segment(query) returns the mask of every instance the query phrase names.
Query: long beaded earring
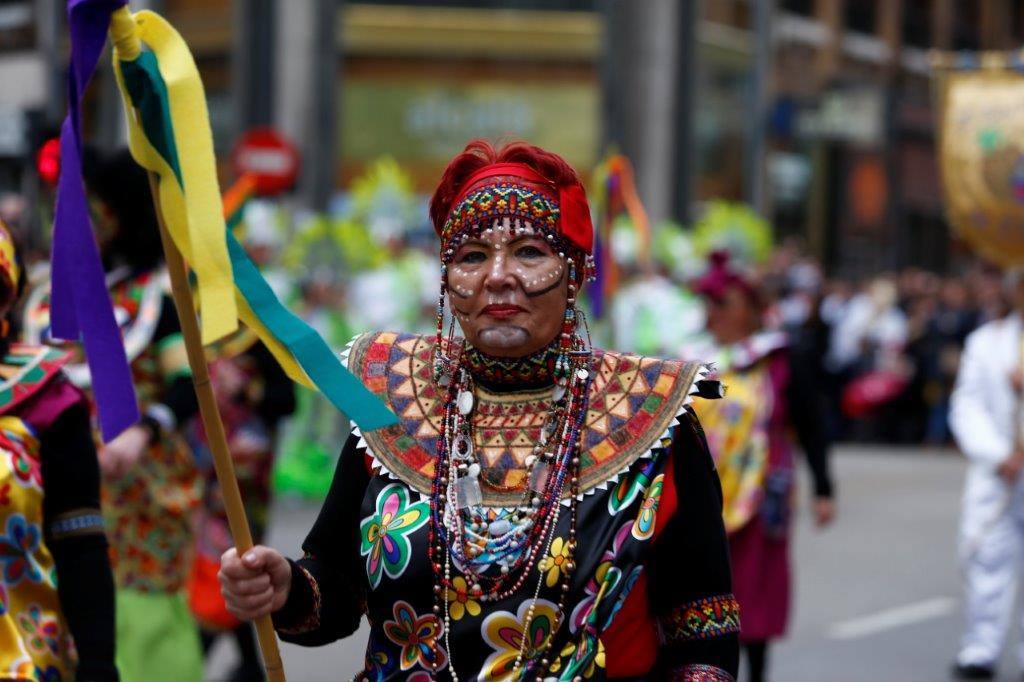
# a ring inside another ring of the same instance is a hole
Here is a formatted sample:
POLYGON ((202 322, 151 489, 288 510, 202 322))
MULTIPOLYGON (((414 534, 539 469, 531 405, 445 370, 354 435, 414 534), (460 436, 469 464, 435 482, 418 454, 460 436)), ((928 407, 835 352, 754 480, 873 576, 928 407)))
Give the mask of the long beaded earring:
MULTIPOLYGON (((441 282, 439 298, 437 309, 437 327, 434 352, 434 380, 439 386, 446 387, 451 383, 452 375, 452 360, 445 352, 444 345, 444 315, 445 299, 448 286, 448 275, 447 264, 442 263, 441 270, 441 282)), ((453 335, 454 317, 453 315, 452 327, 449 331, 449 337, 453 335)))
POLYGON ((567 384, 572 371, 570 357, 577 344, 578 313, 576 309, 577 281, 577 274, 574 261, 571 257, 566 261, 569 268, 569 278, 567 304, 559 342, 559 350, 555 365, 555 384, 553 397, 556 403, 565 395, 567 384))

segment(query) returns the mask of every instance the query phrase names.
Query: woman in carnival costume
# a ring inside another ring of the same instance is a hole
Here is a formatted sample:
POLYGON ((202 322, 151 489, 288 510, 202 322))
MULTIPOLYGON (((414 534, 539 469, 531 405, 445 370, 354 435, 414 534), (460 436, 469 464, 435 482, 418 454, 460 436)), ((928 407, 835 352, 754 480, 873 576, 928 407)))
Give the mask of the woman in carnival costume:
POLYGON ((801 379, 806 374, 793 364, 785 333, 762 330, 764 302, 753 277, 731 265, 728 252, 713 252, 710 267, 695 287, 707 303, 707 327, 717 347, 703 356, 714 359, 719 378, 729 391, 724 401, 700 401, 695 405, 716 462, 724 495, 724 522, 728 532, 734 591, 744 618, 740 638, 746 652, 753 682, 764 679, 768 641, 784 634, 788 619, 790 584, 788 538, 795 473, 791 432, 796 433, 811 470, 814 488, 816 523, 825 526, 834 515, 826 442, 821 429, 822 420, 815 410, 814 387, 801 379))
POLYGON ((69 356, 52 348, 12 343, 10 314, 23 288, 24 278, 10 233, 0 224, 0 482, 0 680, 65 680, 96 681, 119 680, 114 661, 114 588, 100 508, 100 474, 92 433, 88 403, 84 395, 68 381, 62 370, 69 356))
MULTIPOLYGON (((146 174, 125 151, 105 158, 87 157, 85 169, 115 314, 121 326, 143 419, 99 450, 102 479, 103 507, 117 591, 117 661, 123 681, 183 681, 202 680, 202 658, 198 631, 188 609, 184 586, 192 561, 192 522, 202 494, 202 481, 184 437, 184 427, 198 410, 180 327, 160 264, 162 252, 146 174)), ((49 340, 48 290, 47 286, 31 293, 26 310, 25 336, 33 341, 49 340)), ((85 363, 67 369, 74 383, 88 388, 90 379, 85 363)))
POLYGON ((329 495, 304 547, 305 557, 292 562, 271 548, 257 547, 240 557, 231 549, 222 559, 221 580, 229 608, 242 619, 271 613, 283 639, 312 647, 353 634, 365 614, 371 624, 363 680, 655 679, 733 681, 738 659, 738 613, 733 597, 718 483, 699 424, 688 405, 695 393, 717 393, 718 384, 701 379, 702 366, 591 349, 576 311, 577 293, 591 270, 592 229, 586 197, 576 172, 556 154, 520 142, 498 150, 476 140, 450 163, 431 202, 431 217, 441 240, 442 281, 436 335, 373 332, 356 338, 348 353, 348 367, 393 408, 401 424, 348 439, 329 495), (466 338, 442 331, 446 296, 466 338))

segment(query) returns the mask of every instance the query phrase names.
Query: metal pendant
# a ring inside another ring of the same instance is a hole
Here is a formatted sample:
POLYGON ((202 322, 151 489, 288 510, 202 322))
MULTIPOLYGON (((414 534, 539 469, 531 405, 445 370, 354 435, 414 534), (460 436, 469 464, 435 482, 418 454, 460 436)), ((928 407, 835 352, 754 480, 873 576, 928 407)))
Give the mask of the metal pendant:
POLYGON ((472 440, 465 433, 459 433, 455 438, 452 447, 455 459, 460 460, 467 460, 472 459, 474 450, 472 440))

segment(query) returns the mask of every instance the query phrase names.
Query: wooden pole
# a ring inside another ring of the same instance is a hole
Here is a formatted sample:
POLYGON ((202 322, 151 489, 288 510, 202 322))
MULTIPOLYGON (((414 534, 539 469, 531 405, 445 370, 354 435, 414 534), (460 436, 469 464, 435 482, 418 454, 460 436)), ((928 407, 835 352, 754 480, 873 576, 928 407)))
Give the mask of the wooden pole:
MULTIPOLYGON (((171 284, 173 300, 180 320, 188 358, 192 373, 201 416, 212 455, 217 479, 220 486, 231 532, 239 557, 254 546, 224 430, 210 378, 184 259, 173 242, 163 220, 156 176, 149 172, 149 181, 171 284)), ((266 616, 254 621, 265 668, 269 682, 286 682, 275 632, 270 617, 266 616)))

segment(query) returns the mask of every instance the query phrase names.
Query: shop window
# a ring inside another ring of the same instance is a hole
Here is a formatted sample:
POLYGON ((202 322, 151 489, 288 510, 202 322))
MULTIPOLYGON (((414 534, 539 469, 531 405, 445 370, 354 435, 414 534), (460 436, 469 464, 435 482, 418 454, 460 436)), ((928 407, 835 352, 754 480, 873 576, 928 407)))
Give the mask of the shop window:
POLYGON ((875 30, 877 3, 872 0, 859 0, 852 2, 846 2, 844 6, 844 25, 847 30, 864 33, 873 34, 875 30))
POLYGON ((903 20, 902 31, 903 43, 909 47, 926 48, 931 46, 932 0, 905 0, 903 7, 903 20))
POLYGON ((953 29, 953 50, 976 50, 981 48, 980 31, 980 12, 979 3, 971 2, 956 2, 955 7, 953 29))

